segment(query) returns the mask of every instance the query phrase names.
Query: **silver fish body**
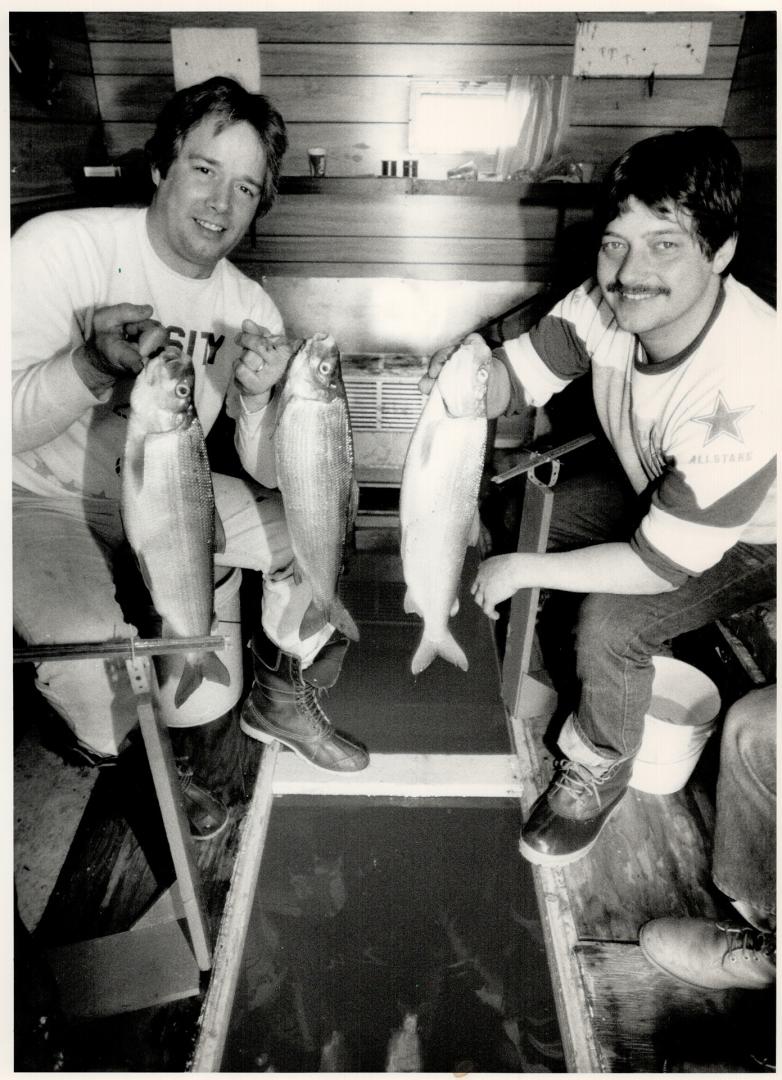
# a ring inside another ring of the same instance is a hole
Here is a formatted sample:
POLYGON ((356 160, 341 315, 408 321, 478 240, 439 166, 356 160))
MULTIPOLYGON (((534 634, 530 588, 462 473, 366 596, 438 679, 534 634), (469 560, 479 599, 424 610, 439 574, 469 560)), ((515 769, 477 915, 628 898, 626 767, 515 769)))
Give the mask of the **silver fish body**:
POLYGON ((340 355, 333 338, 322 333, 306 340, 291 358, 281 392, 275 434, 275 458, 277 475, 296 564, 296 576, 309 582, 313 598, 302 619, 298 635, 304 640, 330 623, 349 638, 358 641, 358 628, 336 593, 342 568, 348 528, 357 502, 352 435, 345 389, 341 378, 340 355))
POLYGON ((469 339, 448 359, 449 382, 460 381, 462 389, 457 416, 448 412, 437 381, 433 387, 420 416, 405 458, 400 499, 401 554, 406 591, 404 611, 420 615, 423 620, 422 638, 411 662, 412 674, 419 674, 439 655, 466 671, 468 660, 447 624, 459 608, 458 593, 467 546, 477 543, 479 533, 478 500, 487 436, 486 395, 491 354, 480 338, 473 341, 469 339))
MULTIPOLYGON (((214 588, 215 512, 212 482, 202 429, 193 409, 193 367, 177 348, 168 348, 147 362, 135 380, 130 399, 130 413, 122 469, 121 505, 123 524, 167 638, 209 636, 213 623, 214 588)), ((215 653, 186 653, 182 675, 175 696, 175 706, 180 707, 205 677, 227 686, 230 674, 215 653)))

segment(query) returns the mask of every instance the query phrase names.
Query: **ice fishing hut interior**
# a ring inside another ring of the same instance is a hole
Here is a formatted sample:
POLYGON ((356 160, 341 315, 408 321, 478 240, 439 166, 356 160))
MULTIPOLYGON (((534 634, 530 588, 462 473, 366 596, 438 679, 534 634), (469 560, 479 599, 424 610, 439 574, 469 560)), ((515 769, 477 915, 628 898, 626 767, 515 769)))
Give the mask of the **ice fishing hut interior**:
MULTIPOLYGON (((714 124, 734 139, 744 166, 744 210, 732 274, 771 306, 776 304, 776 14, 772 11, 646 12, 629 5, 621 11, 410 10, 10 12, 11 232, 48 211, 147 204, 152 188, 142 148, 173 91, 221 73, 270 98, 286 122, 288 142, 274 207, 254 222, 229 258, 273 298, 291 339, 329 333, 338 347, 351 424, 358 505, 346 542, 339 594, 361 632, 325 702, 330 719, 369 748, 370 766, 353 774, 314 771, 277 744, 247 740, 237 718, 252 681, 248 604, 260 594, 254 570, 234 578, 220 634, 233 637, 232 702, 203 728, 160 729, 154 707, 137 751, 111 769, 80 763, 63 722, 35 688, 36 659, 15 636, 14 716, 15 1066, 21 1070, 587 1072, 762 1071, 773 1053, 774 991, 702 991, 669 981, 640 954, 639 928, 658 915, 724 916, 709 874, 719 736, 710 739, 686 785, 668 794, 633 791, 586 859, 564 868, 530 867, 518 854, 518 827, 550 775, 560 708, 556 687, 569 662, 567 629, 549 658, 535 635, 536 589, 517 595, 496 624, 485 618, 468 592, 480 559, 489 553, 542 550, 558 480, 592 452, 598 424, 585 378, 546 406, 490 422, 482 466, 479 544, 467 549, 454 628, 470 666, 465 672, 440 658, 414 677, 409 664, 422 632, 419 616, 406 610, 399 523, 403 464, 426 400, 418 385, 432 354, 476 331, 492 348, 523 332, 594 270, 592 214, 609 163, 640 139, 674 129, 714 124), (223 795, 228 826, 210 841, 191 842, 172 762, 181 753, 223 795)), ((775 601, 739 611, 671 642, 671 655, 715 687, 717 732, 729 707, 750 690, 775 684, 775 601)), ((212 471, 240 476, 230 420, 223 411, 206 439, 212 471)))

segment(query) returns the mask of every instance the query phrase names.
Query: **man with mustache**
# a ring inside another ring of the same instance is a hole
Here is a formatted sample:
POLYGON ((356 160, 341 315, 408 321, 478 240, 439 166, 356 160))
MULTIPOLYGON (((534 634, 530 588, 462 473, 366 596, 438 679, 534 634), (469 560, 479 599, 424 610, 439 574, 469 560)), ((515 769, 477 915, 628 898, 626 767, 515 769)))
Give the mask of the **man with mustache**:
MULTIPOLYGON (((765 302, 726 272, 736 249, 741 191, 741 160, 733 143, 720 128, 702 128, 668 133, 636 143, 609 168, 598 213, 601 236, 595 277, 566 295, 535 328, 495 350, 489 388, 490 416, 540 406, 582 374, 591 373, 594 404, 607 442, 608 466, 558 485, 547 553, 500 555, 483 561, 472 587, 473 597, 490 618, 497 619, 496 606, 521 588, 537 587, 583 595, 575 634, 579 700, 558 737, 561 753, 552 782, 535 803, 521 834, 520 853, 534 864, 561 866, 585 856, 626 793, 652 693, 653 658, 670 639, 774 595, 776 558, 774 493, 776 434, 774 416, 775 313, 765 302)), ((423 390, 437 377, 447 404, 452 381, 445 350, 433 357, 423 390)), ((748 741, 734 753, 762 753, 760 740, 748 741)), ((774 909, 774 883, 757 905, 774 909)), ((774 817, 757 828, 773 841, 774 817)), ((728 846, 740 851, 745 838, 737 833, 728 846)), ((712 951, 726 942, 718 933, 707 944, 712 951)))

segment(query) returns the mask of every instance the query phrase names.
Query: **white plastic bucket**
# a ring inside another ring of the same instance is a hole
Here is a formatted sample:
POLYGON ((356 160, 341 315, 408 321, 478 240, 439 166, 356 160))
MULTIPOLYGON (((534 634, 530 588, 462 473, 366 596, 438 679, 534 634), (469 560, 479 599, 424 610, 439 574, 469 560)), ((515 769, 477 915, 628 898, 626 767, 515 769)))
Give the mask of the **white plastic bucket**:
POLYGON ((636 757, 630 784, 632 788, 653 794, 669 794, 680 790, 687 782, 709 737, 714 731, 721 704, 717 687, 705 674, 690 665, 670 657, 653 657, 655 671, 651 704, 645 718, 644 733, 640 749, 636 757))
POLYGON ((174 703, 174 697, 184 664, 183 654, 164 655, 159 657, 158 676, 160 687, 159 705, 162 719, 170 727, 187 727, 201 725, 216 719, 228 712, 238 702, 243 686, 243 659, 241 635, 240 591, 242 576, 240 568, 235 568, 215 587, 215 611, 218 621, 216 633, 224 636, 227 645, 216 653, 229 671, 230 681, 227 686, 205 679, 194 693, 178 709, 174 703))

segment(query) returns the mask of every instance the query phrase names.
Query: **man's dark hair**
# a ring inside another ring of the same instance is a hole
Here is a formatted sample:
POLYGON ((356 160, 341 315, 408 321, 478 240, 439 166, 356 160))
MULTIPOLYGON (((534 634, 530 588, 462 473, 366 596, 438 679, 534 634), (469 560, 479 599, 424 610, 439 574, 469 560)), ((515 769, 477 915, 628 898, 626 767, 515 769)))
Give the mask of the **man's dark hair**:
POLYGON ((258 209, 258 217, 270 211, 277 193, 282 160, 288 144, 285 124, 281 115, 265 95, 248 93, 236 80, 221 76, 216 76, 196 85, 180 90, 167 102, 157 119, 155 131, 146 144, 145 151, 150 165, 156 167, 163 178, 178 155, 189 131, 207 117, 216 117, 218 131, 242 121, 249 123, 257 133, 266 155, 266 167, 258 209))
POLYGON ((710 260, 723 244, 738 233, 741 201, 742 171, 741 158, 734 144, 721 128, 709 126, 669 132, 643 140, 632 146, 612 164, 605 179, 601 201, 597 209, 597 225, 601 230, 626 209, 629 197, 633 196, 655 212, 664 212, 670 205, 691 215, 693 234, 705 256, 710 260))

